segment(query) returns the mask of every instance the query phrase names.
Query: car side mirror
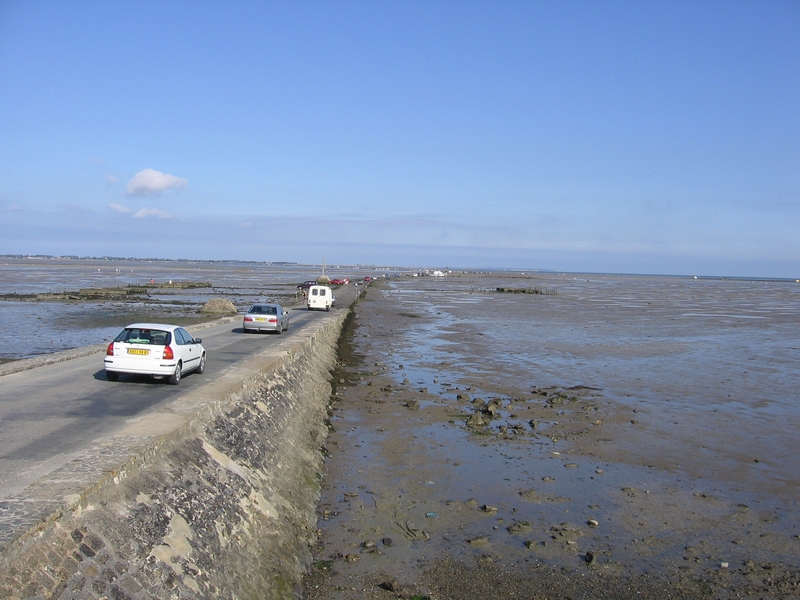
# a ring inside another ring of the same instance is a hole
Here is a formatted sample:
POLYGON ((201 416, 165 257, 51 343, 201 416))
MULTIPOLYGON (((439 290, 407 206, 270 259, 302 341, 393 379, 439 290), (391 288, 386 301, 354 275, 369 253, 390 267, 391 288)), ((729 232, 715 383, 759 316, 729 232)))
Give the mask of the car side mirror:
POLYGON ((192 341, 196 344, 200 344, 202 341, 200 338, 196 338, 192 341))

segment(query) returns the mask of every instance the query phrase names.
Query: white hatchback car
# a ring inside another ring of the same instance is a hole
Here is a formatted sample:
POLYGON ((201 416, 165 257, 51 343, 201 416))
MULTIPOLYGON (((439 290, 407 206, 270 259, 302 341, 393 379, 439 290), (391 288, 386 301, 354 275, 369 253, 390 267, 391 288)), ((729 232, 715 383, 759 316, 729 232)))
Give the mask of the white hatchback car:
POLYGON ((107 379, 116 382, 121 374, 141 374, 150 375, 157 379, 168 378, 170 384, 177 385, 183 374, 192 371, 202 374, 205 370, 206 352, 199 339, 193 338, 190 333, 181 327, 173 325, 150 323, 135 323, 122 330, 108 346, 104 362, 107 379))

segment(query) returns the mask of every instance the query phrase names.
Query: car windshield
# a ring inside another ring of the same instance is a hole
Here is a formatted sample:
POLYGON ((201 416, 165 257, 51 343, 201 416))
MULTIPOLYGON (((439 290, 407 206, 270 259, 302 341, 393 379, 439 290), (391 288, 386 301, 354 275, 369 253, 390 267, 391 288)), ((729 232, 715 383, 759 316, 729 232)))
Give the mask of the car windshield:
POLYGON ((136 328, 126 328, 113 340, 116 342, 122 342, 136 344, 167 345, 170 340, 170 333, 166 331, 154 329, 136 328))

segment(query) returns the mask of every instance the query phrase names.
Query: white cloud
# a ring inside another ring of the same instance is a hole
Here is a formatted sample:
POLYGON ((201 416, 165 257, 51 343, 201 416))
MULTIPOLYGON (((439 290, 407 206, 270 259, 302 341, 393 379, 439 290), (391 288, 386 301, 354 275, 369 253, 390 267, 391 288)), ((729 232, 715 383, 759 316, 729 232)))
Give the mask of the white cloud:
POLYGON ((127 183, 126 192, 129 195, 145 195, 158 194, 166 190, 182 188, 188 186, 188 180, 148 168, 139 172, 127 183))
POLYGON ((141 218, 156 217, 162 219, 172 218, 172 216, 166 212, 159 209, 153 208, 149 208, 145 207, 136 212, 133 216, 135 218, 141 218))
POLYGON ((116 203, 109 203, 107 206, 116 212, 124 214, 129 214, 134 213, 132 209, 126 206, 116 203))

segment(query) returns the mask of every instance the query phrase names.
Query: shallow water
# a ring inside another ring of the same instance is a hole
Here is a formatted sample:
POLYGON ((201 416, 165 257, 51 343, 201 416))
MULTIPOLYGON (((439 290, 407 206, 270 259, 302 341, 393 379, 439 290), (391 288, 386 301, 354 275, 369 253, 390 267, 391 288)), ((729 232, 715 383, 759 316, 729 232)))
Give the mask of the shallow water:
MULTIPOLYGON (((115 301, 97 302, 40 302, 0 300, 0 359, 19 359, 109 341, 121 328, 133 321, 169 319, 184 325, 200 319, 198 310, 209 298, 220 297, 231 299, 240 310, 257 301, 286 301, 295 299, 297 283, 321 274, 321 268, 312 266, 240 262, 58 259, 20 259, 0 258, 0 295, 61 293, 86 288, 117 288, 132 285, 150 285, 148 303, 115 301), (171 282, 209 282, 214 287, 194 289, 158 288, 152 285, 171 282)), ((326 269, 327 276, 336 277, 340 270, 334 267, 326 269)), ((353 276, 351 268, 345 276, 353 276)))
POLYGON ((800 489, 800 462, 794 459, 800 452, 800 360, 800 283, 631 276, 573 276, 551 274, 516 280, 492 277, 404 280, 389 283, 381 294, 399 303, 399 313, 425 315, 426 324, 409 317, 404 347, 391 358, 405 367, 396 377, 424 383, 434 391, 433 376, 453 384, 494 391, 506 387, 586 386, 599 390, 603 397, 630 409, 632 422, 641 422, 641 443, 632 451, 620 446, 615 450, 632 464, 648 464, 648 459, 669 465, 670 470, 753 499, 770 499, 794 506, 800 489), (504 294, 488 291, 500 286, 549 288, 555 295, 504 294))

